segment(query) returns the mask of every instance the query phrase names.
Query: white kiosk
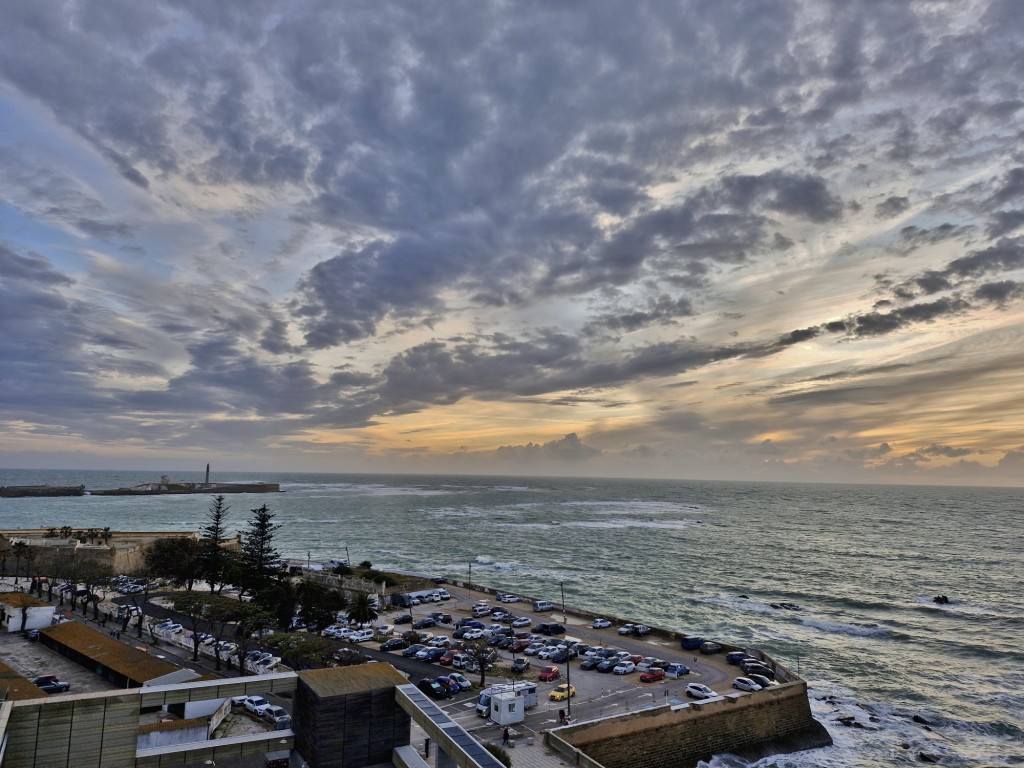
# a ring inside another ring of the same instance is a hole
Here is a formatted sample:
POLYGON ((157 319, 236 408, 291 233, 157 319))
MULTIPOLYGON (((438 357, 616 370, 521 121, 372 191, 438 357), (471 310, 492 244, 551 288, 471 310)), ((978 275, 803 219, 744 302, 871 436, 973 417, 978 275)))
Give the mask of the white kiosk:
POLYGON ((524 722, 525 716, 525 698, 514 691, 495 693, 491 698, 490 720, 499 725, 505 726, 524 722))

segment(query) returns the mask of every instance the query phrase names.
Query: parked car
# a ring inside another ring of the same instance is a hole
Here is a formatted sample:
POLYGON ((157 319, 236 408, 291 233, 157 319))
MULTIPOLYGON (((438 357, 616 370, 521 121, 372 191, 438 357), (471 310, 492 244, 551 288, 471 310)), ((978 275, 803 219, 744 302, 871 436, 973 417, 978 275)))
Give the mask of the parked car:
POLYGON ((402 655, 405 657, 415 657, 418 653, 427 647, 423 644, 418 643, 409 646, 403 651, 402 655))
POLYGON ((767 677, 756 673, 751 673, 747 675, 751 680, 760 685, 762 689, 779 685, 778 682, 767 677))
POLYGON ((468 680, 465 676, 458 672, 451 672, 448 676, 450 680, 451 680, 457 684, 461 690, 468 690, 472 688, 472 682, 468 680))
POLYGON ((403 649, 407 647, 407 642, 401 638, 392 638, 381 644, 380 649, 382 651, 387 651, 403 649))
POLYGON ((665 674, 667 678, 676 678, 687 675, 690 671, 688 667, 680 663, 670 663, 665 669, 665 674))
POLYGON ((270 702, 261 696, 250 696, 245 699, 244 705, 245 709, 252 714, 256 715, 257 717, 261 716, 266 709, 271 706, 270 702))
POLYGON ((629 674, 635 671, 636 665, 631 661, 623 661, 614 667, 613 673, 619 675, 629 674))
POLYGON ((412 623, 414 617, 410 614, 401 614, 395 617, 394 622, 396 625, 399 624, 412 623))
POLYGON ((540 635, 555 635, 564 634, 566 630, 564 625, 554 622, 548 622, 537 625, 536 630, 540 635))
POLYGON ((451 679, 450 676, 440 676, 434 679, 448 690, 450 697, 458 693, 462 690, 459 684, 451 679))
POLYGON ((505 603, 514 603, 519 602, 519 597, 515 595, 511 594, 502 594, 498 596, 498 601, 505 603))
POLYGON ((722 649, 722 645, 708 641, 701 644, 700 651, 703 654, 714 654, 719 653, 722 649))
POLYGON ((657 682, 665 679, 666 674, 664 669, 656 668, 650 668, 641 674, 639 678, 640 682, 657 682))
POLYGON ((705 699, 717 697, 719 694, 707 686, 699 683, 689 683, 685 690, 687 696, 696 699, 705 699))
POLYGON ((575 687, 567 683, 563 683, 555 687, 549 694, 549 699, 552 701, 563 701, 576 696, 576 691, 575 687))
POLYGON ((737 677, 733 682, 732 687, 739 690, 752 692, 761 690, 761 686, 751 679, 744 677, 737 677))
POLYGON ((61 681, 56 681, 47 683, 38 686, 41 690, 49 694, 66 692, 71 689, 71 684, 69 682, 61 681))
POLYGON ((451 697, 450 691, 435 680, 424 678, 416 684, 418 688, 432 698, 437 699, 443 699, 451 697))
POLYGON ((631 623, 627 623, 618 628, 618 634, 623 636, 632 634, 634 625, 631 623))
POLYGON ((599 617, 594 620, 591 625, 592 628, 597 629, 607 628, 612 626, 612 622, 602 617, 599 617))
POLYGON ((33 678, 29 681, 38 686, 54 683, 58 682, 59 679, 57 675, 41 675, 33 678))
POLYGON ((272 723, 276 724, 285 718, 290 718, 290 716, 284 708, 276 705, 272 705, 265 708, 262 714, 262 718, 272 723))
POLYGON ((512 673, 525 673, 530 667, 530 663, 529 659, 520 657, 513 660, 510 669, 512 673))
POLYGON ((744 651, 732 651, 726 654, 726 662, 732 665, 739 665, 742 660, 753 658, 744 651))
POLYGON ((434 619, 428 617, 418 621, 413 624, 413 629, 424 629, 434 627, 436 623, 434 619))
POLYGON ((556 680, 560 678, 560 668, 555 665, 548 665, 543 668, 538 677, 539 682, 548 682, 556 680))
POLYGON ((603 673, 611 673, 619 663, 619 659, 612 657, 614 658, 606 658, 599 662, 596 668, 597 671, 603 673))
POLYGON ((579 667, 582 670, 591 670, 595 669, 600 664, 602 660, 595 657, 590 656, 585 658, 579 667))
POLYGON ((636 636, 645 636, 651 634, 652 630, 649 626, 642 624, 635 624, 632 629, 632 634, 636 636))

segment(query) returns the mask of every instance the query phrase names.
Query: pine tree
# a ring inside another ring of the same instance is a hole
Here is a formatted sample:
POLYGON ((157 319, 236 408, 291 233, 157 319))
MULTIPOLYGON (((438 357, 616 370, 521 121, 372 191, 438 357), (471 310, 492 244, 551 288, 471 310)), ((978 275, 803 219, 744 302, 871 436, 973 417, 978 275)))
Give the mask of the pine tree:
POLYGON ((227 553, 221 546, 228 539, 227 535, 226 524, 229 508, 225 503, 224 497, 220 495, 214 499, 207 514, 208 523, 201 528, 201 558, 203 577, 209 584, 211 593, 219 592, 223 588, 226 569, 227 553))
POLYGON ((248 521, 248 529, 243 532, 241 567, 245 582, 244 586, 249 592, 257 593, 267 585, 279 570, 276 565, 280 559, 280 555, 273 545, 274 536, 281 526, 274 524, 274 516, 265 504, 259 508, 251 510, 253 516, 248 521))

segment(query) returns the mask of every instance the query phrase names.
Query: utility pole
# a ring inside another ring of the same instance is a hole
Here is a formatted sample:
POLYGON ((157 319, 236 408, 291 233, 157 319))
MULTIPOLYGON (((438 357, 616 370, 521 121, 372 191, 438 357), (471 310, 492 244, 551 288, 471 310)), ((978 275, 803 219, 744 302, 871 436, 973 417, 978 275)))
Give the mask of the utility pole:
MULTIPOLYGON (((572 694, 573 690, 571 684, 571 660, 568 656, 567 651, 566 666, 567 704, 567 720, 571 723, 571 712, 572 694)), ((565 602, 564 582, 560 582, 563 613, 563 622, 567 622, 567 618, 565 602)))

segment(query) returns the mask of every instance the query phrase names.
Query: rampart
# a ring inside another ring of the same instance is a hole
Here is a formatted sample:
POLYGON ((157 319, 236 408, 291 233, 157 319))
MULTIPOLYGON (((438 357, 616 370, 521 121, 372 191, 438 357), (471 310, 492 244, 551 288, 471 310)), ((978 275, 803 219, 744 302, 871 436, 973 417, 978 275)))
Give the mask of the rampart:
POLYGON ((751 694, 731 694, 716 700, 661 706, 627 715, 599 719, 547 731, 544 742, 572 765, 599 765, 608 768, 685 768, 720 753, 738 754, 750 759, 776 753, 831 745, 827 732, 811 715, 805 682, 798 681, 751 694))

